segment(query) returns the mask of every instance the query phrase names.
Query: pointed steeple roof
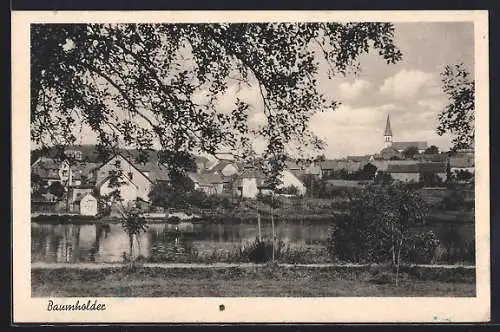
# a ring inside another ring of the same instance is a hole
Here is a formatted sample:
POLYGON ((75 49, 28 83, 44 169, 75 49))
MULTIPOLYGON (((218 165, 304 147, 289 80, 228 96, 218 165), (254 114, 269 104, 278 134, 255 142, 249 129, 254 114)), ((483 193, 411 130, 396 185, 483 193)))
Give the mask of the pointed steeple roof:
POLYGON ((393 135, 392 132, 391 128, 390 119, 389 115, 387 115, 387 118, 385 131, 384 136, 391 136, 393 135))

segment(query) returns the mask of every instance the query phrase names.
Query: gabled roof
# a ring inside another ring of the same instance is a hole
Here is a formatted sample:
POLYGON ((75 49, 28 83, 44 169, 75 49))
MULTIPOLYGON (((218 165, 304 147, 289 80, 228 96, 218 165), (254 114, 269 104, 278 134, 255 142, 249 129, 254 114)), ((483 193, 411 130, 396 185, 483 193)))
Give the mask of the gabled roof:
POLYGON ((65 161, 59 159, 46 157, 40 157, 31 165, 31 173, 39 176, 43 179, 59 179, 59 169, 65 161))
POLYGON ((283 170, 287 170, 296 177, 299 178, 303 178, 306 173, 306 170, 304 169, 290 169, 286 168, 283 170))
POLYGON ((89 178, 89 176, 93 170, 98 168, 102 165, 100 163, 84 162, 76 162, 71 165, 71 168, 73 172, 73 179, 80 179, 83 177, 89 178))
POLYGON ((206 184, 206 185, 213 184, 219 184, 224 182, 223 178, 219 174, 209 173, 200 173, 202 174, 197 174, 200 186, 201 185, 206 184))
POLYGON ((90 195, 91 196, 94 198, 96 198, 90 193, 84 193, 86 194, 78 195, 73 202, 74 203, 78 203, 85 197, 90 195))
POLYGON ((305 168, 305 174, 316 175, 322 174, 321 173, 321 167, 317 165, 312 165, 305 168))
POLYGON ((66 164, 69 165, 68 161, 66 160, 62 160, 58 158, 54 158, 46 157, 42 156, 44 157, 40 157, 30 166, 35 167, 39 167, 47 169, 61 168, 62 164, 66 164))
POLYGON ((328 160, 329 159, 319 162, 319 167, 323 170, 332 170, 337 169, 338 162, 335 160, 328 160))
POLYGON ((446 173, 446 163, 436 162, 432 162, 428 163, 422 163, 418 164, 420 173, 421 172, 440 173, 446 173))
POLYGON ((198 173, 200 174, 194 173, 188 173, 188 175, 191 179, 194 182, 199 184, 200 185, 208 185, 219 184, 224 183, 223 177, 218 174, 212 173, 198 173))
POLYGON ((290 170, 299 170, 304 169, 304 165, 297 160, 293 159, 287 159, 285 162, 285 167, 290 170))
POLYGON ((471 168, 475 166, 475 164, 474 157, 464 156, 459 156, 455 157, 451 157, 450 160, 450 167, 455 168, 471 168))
POLYGON ((258 187, 265 187, 267 178, 263 172, 261 170, 253 168, 246 168, 238 175, 235 182, 235 186, 237 187, 241 187, 244 179, 255 179, 258 187))
POLYGON ((419 173, 419 168, 418 164, 389 164, 387 167, 387 172, 390 173, 419 173))
POLYGON ((219 172, 220 173, 226 166, 231 165, 238 169, 238 166, 233 161, 227 160, 220 160, 220 161, 208 170, 213 173, 215 172, 219 172))
POLYGON ((370 161, 371 157, 370 155, 366 155, 362 156, 347 156, 346 160, 347 159, 349 161, 365 163, 368 163, 370 161))
POLYGON ((439 153, 441 154, 418 154, 413 156, 414 159, 416 159, 424 161, 439 162, 443 162, 448 159, 448 158, 447 154, 443 153, 439 153))
POLYGON ((143 163, 136 163, 135 165, 138 170, 143 174, 147 172, 147 176, 152 182, 159 181, 168 181, 170 177, 169 176, 169 170, 166 165, 159 164, 156 162, 147 161, 149 162, 143 163))
MULTIPOLYGON (((105 177, 98 182, 97 182, 95 186, 96 188, 100 188, 109 180, 114 176, 110 175, 105 177)), ((123 175, 119 177, 123 180, 124 180, 129 183, 136 187, 137 187, 137 185, 127 177, 124 175, 123 175)))
POLYGON ((147 179, 152 183, 153 183, 153 180, 152 180, 147 176, 144 174, 144 171, 137 167, 139 166, 133 163, 127 158, 121 154, 119 153, 113 156, 104 163, 100 165, 97 169, 101 169, 104 166, 110 163, 111 161, 119 156, 125 160, 128 164, 142 174, 147 179))
POLYGON ((359 170, 362 166, 362 163, 360 162, 351 161, 345 160, 341 160, 343 161, 338 161, 337 166, 337 170, 344 170, 348 172, 355 172, 359 170))
POLYGON ((238 178, 257 178, 264 179, 266 178, 265 174, 261 170, 254 168, 245 168, 239 173, 238 178))
POLYGON ((446 173, 446 164, 438 162, 428 162, 430 163, 406 164, 389 164, 387 168, 387 172, 392 173, 446 173))
POLYGON ((427 148, 428 146, 427 142, 425 141, 407 141, 403 142, 393 142, 391 146, 393 148, 397 150, 404 150, 410 147, 415 147, 419 150, 423 150, 427 148))

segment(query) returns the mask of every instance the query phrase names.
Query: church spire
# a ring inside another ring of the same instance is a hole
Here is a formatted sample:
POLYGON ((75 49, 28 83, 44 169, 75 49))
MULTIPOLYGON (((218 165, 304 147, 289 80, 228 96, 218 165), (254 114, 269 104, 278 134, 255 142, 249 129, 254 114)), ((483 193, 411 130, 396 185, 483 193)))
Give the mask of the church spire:
POLYGON ((386 148, 391 146, 392 144, 392 136, 393 136, 390 122, 390 118, 388 114, 387 117, 386 126, 385 130, 384 135, 384 145, 386 148))
POLYGON ((386 126, 384 136, 393 136, 391 128, 390 119, 389 113, 387 116, 386 126))

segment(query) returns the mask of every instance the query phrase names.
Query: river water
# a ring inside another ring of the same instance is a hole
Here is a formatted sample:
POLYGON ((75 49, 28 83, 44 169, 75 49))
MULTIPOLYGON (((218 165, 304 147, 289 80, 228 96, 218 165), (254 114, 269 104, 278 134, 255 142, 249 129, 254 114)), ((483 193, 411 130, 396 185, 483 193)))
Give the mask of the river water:
MULTIPOLYGON (((124 255, 129 249, 129 241, 128 237, 119 224, 62 224, 58 225, 33 223, 31 225, 31 262, 60 263, 78 263, 87 262, 102 263, 123 262, 124 255)), ((256 224, 221 225, 181 223, 176 225, 172 224, 150 224, 146 232, 141 233, 134 241, 134 256, 141 255, 152 261, 160 262, 177 261, 180 256, 188 257, 194 253, 198 256, 210 256, 217 252, 233 252, 258 237, 258 228, 256 224)), ((331 226, 323 224, 291 224, 281 223, 276 226, 276 236, 290 247, 306 247, 324 250, 331 226)), ((467 241, 474 237, 473 224, 453 225, 459 230, 460 236, 467 241)), ((271 236, 272 226, 264 223, 261 228, 262 237, 271 236)))
MULTIPOLYGON (((102 224, 80 225, 73 224, 61 225, 53 225, 32 223, 31 230, 31 254, 33 262, 123 262, 123 254, 129 252, 129 241, 128 237, 119 224, 102 224)), ((258 235, 258 225, 243 224, 235 225, 216 225, 181 223, 177 225, 169 224, 150 224, 146 232, 141 233, 134 241, 134 256, 141 255, 147 258, 170 251, 174 251, 178 254, 195 249, 199 253, 207 255, 215 250, 231 251, 239 248, 246 243, 253 241, 258 235)), ((276 232, 278 237, 292 246, 321 246, 328 237, 328 225, 311 225, 281 224, 276 226, 276 232)), ((263 224, 261 228, 261 235, 264 237, 272 235, 272 226, 263 224)))

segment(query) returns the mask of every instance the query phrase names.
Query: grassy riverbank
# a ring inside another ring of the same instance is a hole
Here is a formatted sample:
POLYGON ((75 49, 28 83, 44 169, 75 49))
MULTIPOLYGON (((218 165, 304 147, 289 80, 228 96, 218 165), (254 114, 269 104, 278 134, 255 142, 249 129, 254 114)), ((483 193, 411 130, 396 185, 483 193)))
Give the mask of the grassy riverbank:
POLYGON ((393 273, 389 269, 381 267, 324 267, 256 265, 250 266, 216 267, 138 267, 131 270, 126 267, 112 267, 96 269, 80 268, 34 268, 31 273, 32 287, 32 296, 37 297, 189 297, 193 296, 234 297, 250 297, 254 296, 271 297, 313 297, 400 296, 475 296, 475 270, 462 268, 436 268, 406 267, 401 270, 399 286, 394 286, 393 273))

